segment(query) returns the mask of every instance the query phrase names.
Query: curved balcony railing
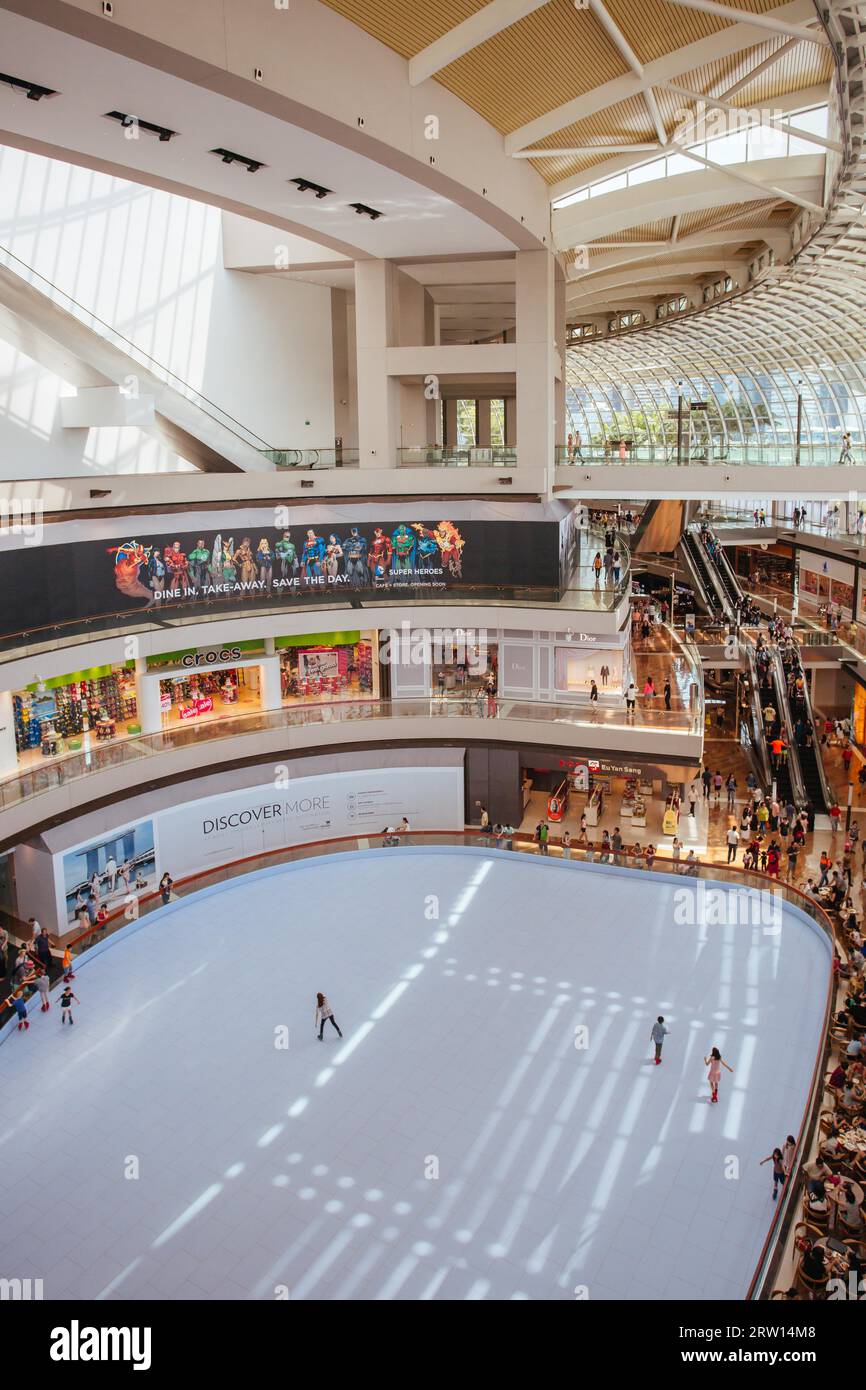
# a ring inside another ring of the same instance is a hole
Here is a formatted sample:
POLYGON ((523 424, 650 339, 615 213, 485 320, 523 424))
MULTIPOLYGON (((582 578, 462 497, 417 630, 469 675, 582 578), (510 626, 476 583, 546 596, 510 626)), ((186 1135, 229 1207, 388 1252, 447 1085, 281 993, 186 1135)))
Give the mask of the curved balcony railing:
MULTIPOLYGON (((703 725, 700 702, 693 709, 671 710, 643 706, 630 716, 622 705, 600 707, 589 702, 565 704, 497 697, 495 712, 473 694, 462 698, 440 696, 420 699, 336 701, 234 715, 160 733, 119 737, 109 743, 95 744, 89 752, 69 752, 0 781, 0 810, 102 772, 124 766, 136 766, 146 778, 146 763, 149 758, 175 750, 266 731, 398 719, 479 720, 479 737, 483 720, 486 736, 495 737, 489 726, 493 720, 526 721, 545 725, 553 734, 584 729, 632 730, 639 727, 681 736, 700 734, 703 725)), ((452 736, 460 736, 456 726, 452 736)))
MULTIPOLYGON (((788 1235, 800 1211, 802 1165, 811 1151, 817 1130, 823 1097, 823 1082, 829 1050, 829 1029, 834 997, 834 976, 829 962, 826 982, 816 982, 816 987, 825 991, 824 1023, 811 1074, 807 1098, 798 1128, 792 1116, 791 1128, 798 1138, 788 1180, 770 1221, 763 1248, 747 1293, 748 1300, 770 1299, 788 1235)), ((834 948, 835 938, 832 921, 822 907, 804 891, 759 872, 715 864, 695 864, 687 875, 682 864, 666 858, 656 858, 652 872, 678 876, 685 884, 698 879, 771 893, 807 913, 834 948)), ((366 851, 381 844, 368 838, 349 837, 284 848, 201 872, 173 883, 172 895, 182 898, 268 867, 353 851, 366 851)), ((532 853, 536 849, 532 835, 516 832, 497 836, 468 828, 463 831, 412 831, 405 841, 413 846, 463 847, 532 853)), ((75 959, 128 925, 132 915, 136 920, 164 910, 158 892, 137 899, 132 913, 128 901, 112 915, 104 926, 83 931, 68 943, 75 959)), ((556 863, 559 871, 579 873, 588 856, 584 850, 572 846, 567 866, 561 863, 562 845, 552 840, 547 862, 556 863)), ((644 873, 643 860, 638 864, 632 849, 624 848, 617 870, 628 873, 644 873)), ((0 1002, 0 1026, 12 1017, 7 1001, 0 1002)), ((385 852, 401 853, 399 841, 385 852)))
POLYGON ((641 465, 694 467, 698 466, 765 467, 769 466, 792 467, 866 466, 866 455, 862 444, 854 445, 852 458, 843 458, 841 448, 803 445, 798 452, 795 446, 762 445, 758 442, 748 446, 714 447, 683 446, 678 453, 676 443, 628 445, 622 450, 617 439, 606 446, 594 444, 579 447, 557 446, 555 456, 556 467, 581 466, 641 465))

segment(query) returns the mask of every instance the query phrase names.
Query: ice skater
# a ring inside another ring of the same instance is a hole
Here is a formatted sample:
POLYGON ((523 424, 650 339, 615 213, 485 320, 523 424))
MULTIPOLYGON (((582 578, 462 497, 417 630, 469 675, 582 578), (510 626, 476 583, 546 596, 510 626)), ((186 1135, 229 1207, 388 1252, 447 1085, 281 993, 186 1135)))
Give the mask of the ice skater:
POLYGON ((18 1021, 17 1026, 17 1031, 29 1030, 29 1021, 27 1017, 27 1006, 22 996, 11 996, 10 1002, 16 1013, 18 1021))
POLYGON ((72 968, 73 959, 68 945, 64 952, 62 963, 63 975, 64 983, 68 983, 75 978, 75 973, 72 968))
POLYGON ((664 1038, 669 1032, 665 1025, 665 1021, 663 1016, 658 1016, 656 1021, 651 1031, 651 1037, 655 1047, 655 1066, 660 1065, 662 1060, 662 1053, 664 1038))
POLYGON ((72 1002, 78 1003, 80 1002, 74 994, 70 987, 66 986, 63 990, 60 997, 61 1013, 61 1021, 64 1025, 68 1020, 71 1026, 74 1022, 71 1010, 72 1002))
POLYGON ((718 1088, 721 1075, 721 1069, 723 1065, 729 1072, 733 1073, 733 1068, 728 1065, 721 1056, 718 1047, 712 1047, 709 1057, 705 1057, 704 1062, 708 1067, 708 1079, 711 1090, 710 1103, 718 1103, 718 1088))
POLYGON ((40 1012, 48 1012, 50 1008, 49 990, 50 992, 50 979, 46 969, 37 979, 37 987, 40 999, 40 1012))
POLYGON ((772 1200, 776 1201, 778 1187, 784 1187, 787 1176, 782 1150, 776 1146, 771 1155, 761 1160, 759 1166, 763 1166, 766 1163, 772 1161, 773 1165, 773 1187, 772 1200))
POLYGON ((317 1005, 314 1026, 319 1026, 318 1039, 322 1042, 325 1023, 329 1018, 341 1039, 343 1035, 337 1024, 331 1007, 326 996, 320 992, 317 995, 317 1005))

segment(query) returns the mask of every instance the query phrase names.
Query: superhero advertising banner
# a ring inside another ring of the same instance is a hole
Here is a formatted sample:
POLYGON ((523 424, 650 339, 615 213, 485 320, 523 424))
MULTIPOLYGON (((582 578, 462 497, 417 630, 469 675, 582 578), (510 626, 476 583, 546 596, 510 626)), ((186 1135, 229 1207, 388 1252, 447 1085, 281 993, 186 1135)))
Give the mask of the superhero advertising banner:
POLYGON ((403 589, 451 592, 480 592, 508 598, 517 588, 543 592, 539 596, 557 598, 560 586, 560 534, 557 522, 453 521, 442 519, 338 526, 309 524, 285 529, 245 528, 241 520, 232 531, 126 535, 114 541, 86 541, 26 548, 0 553, 0 636, 89 619, 169 606, 188 609, 223 603, 264 605, 275 602, 383 593, 394 597, 403 589))

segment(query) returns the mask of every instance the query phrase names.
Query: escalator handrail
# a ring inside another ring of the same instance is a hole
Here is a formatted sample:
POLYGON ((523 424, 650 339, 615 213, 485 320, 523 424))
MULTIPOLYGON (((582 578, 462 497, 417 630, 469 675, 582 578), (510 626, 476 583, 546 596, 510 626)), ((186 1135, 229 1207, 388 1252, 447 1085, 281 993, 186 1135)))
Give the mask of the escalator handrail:
POLYGON ((682 551, 692 583, 707 612, 712 613, 714 607, 708 595, 697 558, 693 553, 689 542, 693 539, 687 531, 682 535, 682 551))
POLYGON ((720 558, 716 562, 721 573, 723 582, 728 590, 729 595, 738 607, 744 599, 744 593, 724 548, 720 544, 718 552, 720 558))
POLYGON ((772 773, 761 704, 755 649, 751 642, 744 642, 751 687, 751 710, 753 726, 752 735, 754 753, 759 765, 763 786, 769 788, 772 784, 772 773))
POLYGON ((782 718, 788 750, 788 768, 796 804, 800 807, 807 807, 811 805, 811 799, 806 790, 799 755, 799 750, 795 742, 790 707, 787 694, 787 683, 784 668, 778 648, 770 648, 770 663, 776 692, 778 712, 782 718))
POLYGON ((825 814, 836 801, 829 783, 820 750, 820 744, 808 682, 806 679, 804 663, 800 659, 800 665, 803 676, 803 687, 807 718, 812 727, 813 735, 812 748, 817 769, 824 805, 825 814))
POLYGON ((700 536, 691 528, 691 538, 696 550, 702 557, 702 563, 720 603, 722 611, 726 618, 732 625, 736 625, 738 618, 722 580, 717 565, 712 561, 700 536))

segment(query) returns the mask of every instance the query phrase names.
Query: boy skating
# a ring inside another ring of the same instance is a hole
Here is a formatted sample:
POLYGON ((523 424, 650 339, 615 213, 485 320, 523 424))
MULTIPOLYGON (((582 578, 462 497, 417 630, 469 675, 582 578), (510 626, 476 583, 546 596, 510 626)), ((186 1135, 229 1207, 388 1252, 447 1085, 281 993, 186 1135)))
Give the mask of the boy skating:
POLYGON ((67 1021, 72 1025, 74 1021, 71 1010, 72 1002, 80 1003, 69 986, 66 986, 63 990, 60 998, 61 1014, 61 1021, 64 1025, 67 1021))
POLYGON ((23 998, 19 996, 14 996, 10 1001, 17 1015, 18 1020, 17 1027, 17 1031, 29 1030, 29 1021, 27 1017, 27 1011, 26 1004, 23 998))

